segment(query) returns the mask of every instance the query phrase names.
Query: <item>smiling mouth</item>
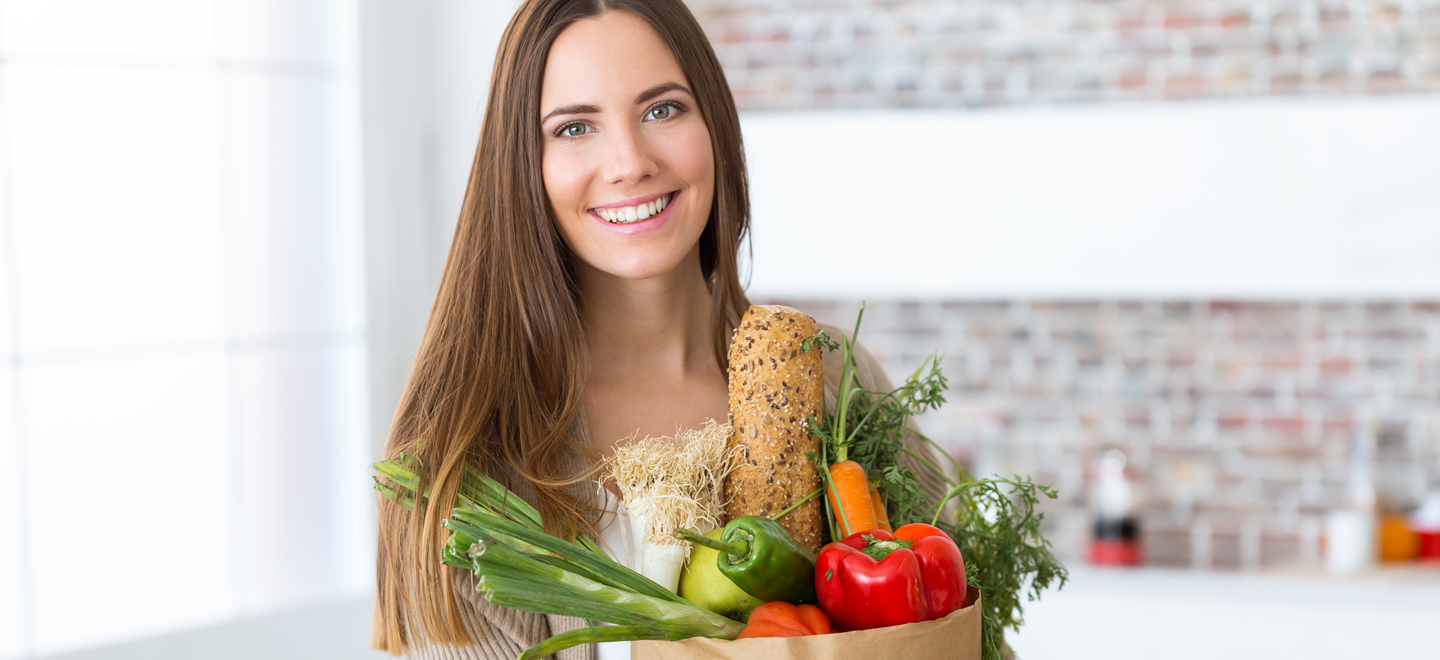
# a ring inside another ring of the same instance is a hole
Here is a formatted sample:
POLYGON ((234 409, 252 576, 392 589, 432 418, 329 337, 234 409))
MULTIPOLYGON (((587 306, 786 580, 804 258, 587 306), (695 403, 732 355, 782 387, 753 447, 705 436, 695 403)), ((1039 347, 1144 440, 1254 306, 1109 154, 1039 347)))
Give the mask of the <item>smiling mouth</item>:
POLYGON ((649 202, 633 206, 593 209, 593 213, 602 219, 612 224, 622 225, 644 221, 662 212, 671 202, 677 193, 672 191, 649 202))

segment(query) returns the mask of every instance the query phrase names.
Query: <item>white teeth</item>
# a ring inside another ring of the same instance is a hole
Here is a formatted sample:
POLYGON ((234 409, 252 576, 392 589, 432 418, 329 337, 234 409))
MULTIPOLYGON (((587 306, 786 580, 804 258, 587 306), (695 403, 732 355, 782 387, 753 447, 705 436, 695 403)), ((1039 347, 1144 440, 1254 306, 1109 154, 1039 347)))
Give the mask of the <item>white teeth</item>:
POLYGON ((613 224, 627 224, 647 219, 656 215, 665 209, 670 201, 670 196, 667 195, 637 206, 620 208, 598 209, 595 212, 599 217, 613 224))

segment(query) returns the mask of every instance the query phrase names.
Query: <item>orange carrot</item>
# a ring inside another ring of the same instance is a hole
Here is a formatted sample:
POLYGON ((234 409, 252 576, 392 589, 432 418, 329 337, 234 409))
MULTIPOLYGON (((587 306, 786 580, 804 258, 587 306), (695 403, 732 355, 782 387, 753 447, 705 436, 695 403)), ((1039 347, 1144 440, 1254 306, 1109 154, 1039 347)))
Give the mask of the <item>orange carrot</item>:
POLYGON ((877 520, 877 527, 887 532, 894 532, 888 520, 888 512, 884 501, 879 492, 878 486, 878 482, 869 482, 869 491, 872 502, 873 509, 877 520))
POLYGON ((830 466, 831 487, 827 493, 835 520, 839 525, 842 533, 846 538, 858 532, 870 531, 879 528, 864 469, 856 462, 846 460, 830 466))

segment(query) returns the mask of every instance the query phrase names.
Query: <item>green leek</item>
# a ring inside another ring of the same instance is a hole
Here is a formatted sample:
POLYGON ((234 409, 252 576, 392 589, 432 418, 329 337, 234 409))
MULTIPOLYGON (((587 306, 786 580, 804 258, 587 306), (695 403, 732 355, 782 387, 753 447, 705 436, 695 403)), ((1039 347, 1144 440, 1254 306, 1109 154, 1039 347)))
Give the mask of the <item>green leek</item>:
MULTIPOLYGON (((568 540, 546 534, 538 512, 499 483, 466 465, 456 505, 443 525, 452 532, 440 555, 445 564, 474 571, 477 591, 492 604, 533 612, 581 617, 615 625, 587 627, 553 636, 522 653, 521 659, 540 658, 566 648, 587 643, 641 640, 676 640, 699 636, 734 640, 744 625, 700 607, 610 558, 591 538, 579 534, 568 540)), ((414 468, 419 458, 403 454, 398 458, 375 464, 383 479, 376 478, 375 486, 384 498, 412 510, 421 478, 414 468)))

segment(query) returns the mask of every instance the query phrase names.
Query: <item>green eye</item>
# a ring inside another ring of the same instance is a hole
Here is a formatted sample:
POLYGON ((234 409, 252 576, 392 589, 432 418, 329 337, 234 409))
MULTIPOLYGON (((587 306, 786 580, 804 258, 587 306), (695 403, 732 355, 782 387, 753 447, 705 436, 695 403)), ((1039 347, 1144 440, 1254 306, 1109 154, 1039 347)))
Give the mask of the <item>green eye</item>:
POLYGON ((668 105, 663 105, 653 109, 650 113, 651 119, 662 120, 669 118, 673 113, 673 108, 668 105))
POLYGON ((569 137, 578 137, 582 136, 588 132, 588 127, 583 124, 573 124, 562 129, 562 134, 569 137))

